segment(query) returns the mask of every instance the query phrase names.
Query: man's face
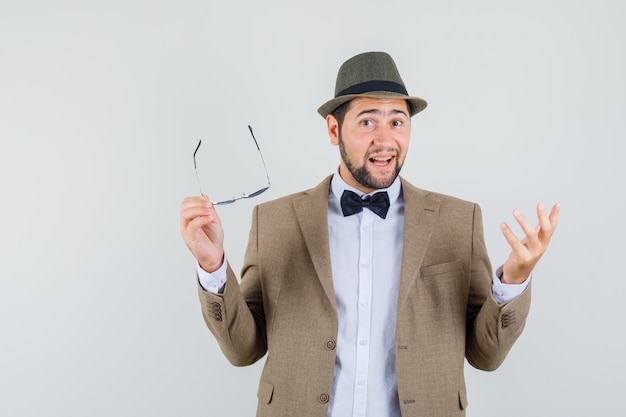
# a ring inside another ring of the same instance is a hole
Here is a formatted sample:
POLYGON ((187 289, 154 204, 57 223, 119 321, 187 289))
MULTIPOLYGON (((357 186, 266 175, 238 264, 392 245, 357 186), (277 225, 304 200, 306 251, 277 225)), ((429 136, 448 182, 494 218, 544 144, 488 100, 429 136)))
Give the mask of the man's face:
POLYGON ((332 145, 339 146, 341 157, 339 172, 343 180, 350 185, 366 193, 390 186, 399 174, 407 152, 410 139, 410 119, 407 101, 403 99, 380 99, 363 97, 354 99, 350 102, 340 131, 337 121, 333 115, 327 116, 327 126, 332 145))

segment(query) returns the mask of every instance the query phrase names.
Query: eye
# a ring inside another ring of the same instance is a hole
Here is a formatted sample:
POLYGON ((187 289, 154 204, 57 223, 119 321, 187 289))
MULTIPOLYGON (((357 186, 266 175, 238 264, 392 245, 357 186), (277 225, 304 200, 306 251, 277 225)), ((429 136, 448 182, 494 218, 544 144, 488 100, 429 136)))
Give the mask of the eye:
POLYGON ((370 119, 365 119, 360 121, 360 125, 365 127, 369 127, 373 126, 373 121, 370 119))
POLYGON ((400 127, 405 124, 404 123, 402 120, 394 120, 392 123, 394 127, 400 127))

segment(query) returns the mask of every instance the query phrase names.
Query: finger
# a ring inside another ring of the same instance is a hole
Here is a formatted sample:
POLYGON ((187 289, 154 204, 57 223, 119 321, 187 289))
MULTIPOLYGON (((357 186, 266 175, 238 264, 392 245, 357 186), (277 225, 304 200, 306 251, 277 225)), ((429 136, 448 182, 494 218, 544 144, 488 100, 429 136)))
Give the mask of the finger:
POLYGON ((537 216, 539 221, 538 230, 537 229, 538 235, 540 240, 549 240, 551 236, 552 232, 552 225, 543 203, 539 203, 536 208, 537 212, 537 216))
POLYGON ((517 209, 513 211, 514 217, 522 229, 526 237, 525 240, 528 245, 535 245, 537 242, 537 228, 522 214, 520 210, 517 209))
POLYGON ((189 222, 186 228, 182 233, 183 239, 196 258, 201 259, 203 252, 206 256, 206 250, 212 247, 221 247, 223 240, 223 235, 221 231, 221 226, 216 226, 215 222, 209 219, 208 216, 196 218, 189 222))
POLYGON ((184 199, 181 204, 181 210, 187 208, 199 206, 207 207, 211 204, 207 197, 205 196, 201 196, 203 197, 189 197, 184 199))
POLYGON ((500 229, 506 240, 514 252, 518 253, 526 249, 525 245, 520 241, 511 229, 505 222, 500 224, 500 229))
POLYGON ((202 227, 208 226, 213 224, 217 225, 221 225, 221 222, 217 214, 214 209, 210 208, 200 207, 194 207, 184 210, 181 216, 181 229, 184 230, 189 228, 190 223, 194 222, 197 219, 201 219, 202 227))
POLYGON ((181 209, 181 219, 192 219, 193 217, 210 215, 214 216, 216 215, 215 211, 210 206, 202 205, 195 205, 191 206, 185 207, 181 209))
POLYGON ((208 216, 204 216, 200 217, 197 217, 191 220, 187 225, 185 231, 193 240, 203 238, 203 236, 207 236, 206 228, 211 226, 215 222, 208 216))
POLYGON ((186 223, 192 218, 200 214, 201 211, 208 212, 208 207, 206 203, 202 198, 193 197, 184 199, 180 207, 180 214, 181 224, 186 223))
POLYGON ((198 237, 198 232, 205 226, 211 222, 207 216, 200 216, 189 220, 181 228, 181 232, 184 237, 194 240, 198 237))
POLYGON ((544 205, 540 203, 537 207, 537 212, 540 224, 540 238, 544 243, 548 243, 552 236, 557 225, 558 221, 558 217, 560 208, 560 204, 555 204, 552 208, 549 215, 547 213, 544 205))
POLYGON ((556 203, 552 208, 549 216, 550 222, 552 225, 553 229, 557 227, 558 222, 558 218, 560 213, 561 205, 560 203, 556 203))
POLYGON ((206 196, 201 197, 194 197, 186 198, 181 204, 181 214, 180 212, 181 228, 185 229, 188 223, 197 217, 206 216, 212 221, 220 222, 219 217, 213 205, 206 196))
POLYGON ((189 223, 196 218, 201 217, 205 217, 209 215, 208 208, 200 206, 189 206, 191 207, 181 208, 180 223, 182 229, 186 229, 189 223))

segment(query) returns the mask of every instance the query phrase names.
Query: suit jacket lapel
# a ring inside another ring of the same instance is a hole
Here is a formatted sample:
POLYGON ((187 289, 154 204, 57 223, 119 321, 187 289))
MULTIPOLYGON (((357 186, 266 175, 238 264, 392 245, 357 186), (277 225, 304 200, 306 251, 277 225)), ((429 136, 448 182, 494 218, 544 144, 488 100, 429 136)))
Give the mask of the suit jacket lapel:
POLYGON ((405 200, 404 221, 405 225, 404 230, 403 250, 399 289, 399 307, 408 295, 418 276, 420 269, 423 264, 426 251, 437 220, 440 201, 424 191, 413 186, 402 178, 403 199, 405 200))
MULTIPOLYGON (((401 178, 405 205, 404 236, 402 261, 399 288, 399 307, 407 297, 418 276, 433 231, 436 224, 440 202, 437 198, 424 191, 417 188, 401 178)), ((336 308, 336 303, 333 286, 328 231, 328 198, 331 176, 329 176, 316 187, 294 199, 294 207, 311 260, 322 285, 332 305, 336 308)))
POLYGON ((333 307, 336 309, 336 301, 333 288, 332 271, 329 246, 328 223, 328 197, 332 175, 329 176, 316 187, 306 192, 302 195, 294 199, 294 207, 296 214, 308 251, 316 272, 325 291, 333 307))

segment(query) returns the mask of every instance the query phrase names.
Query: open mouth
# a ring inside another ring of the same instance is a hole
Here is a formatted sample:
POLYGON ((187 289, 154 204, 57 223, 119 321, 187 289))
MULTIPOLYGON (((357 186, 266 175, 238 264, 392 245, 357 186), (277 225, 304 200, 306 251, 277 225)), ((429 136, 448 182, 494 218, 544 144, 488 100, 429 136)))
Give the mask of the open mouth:
POLYGON ((377 167, 381 168, 385 168, 389 166, 393 161, 395 158, 395 156, 387 156, 385 157, 374 157, 369 159, 370 162, 377 167))

